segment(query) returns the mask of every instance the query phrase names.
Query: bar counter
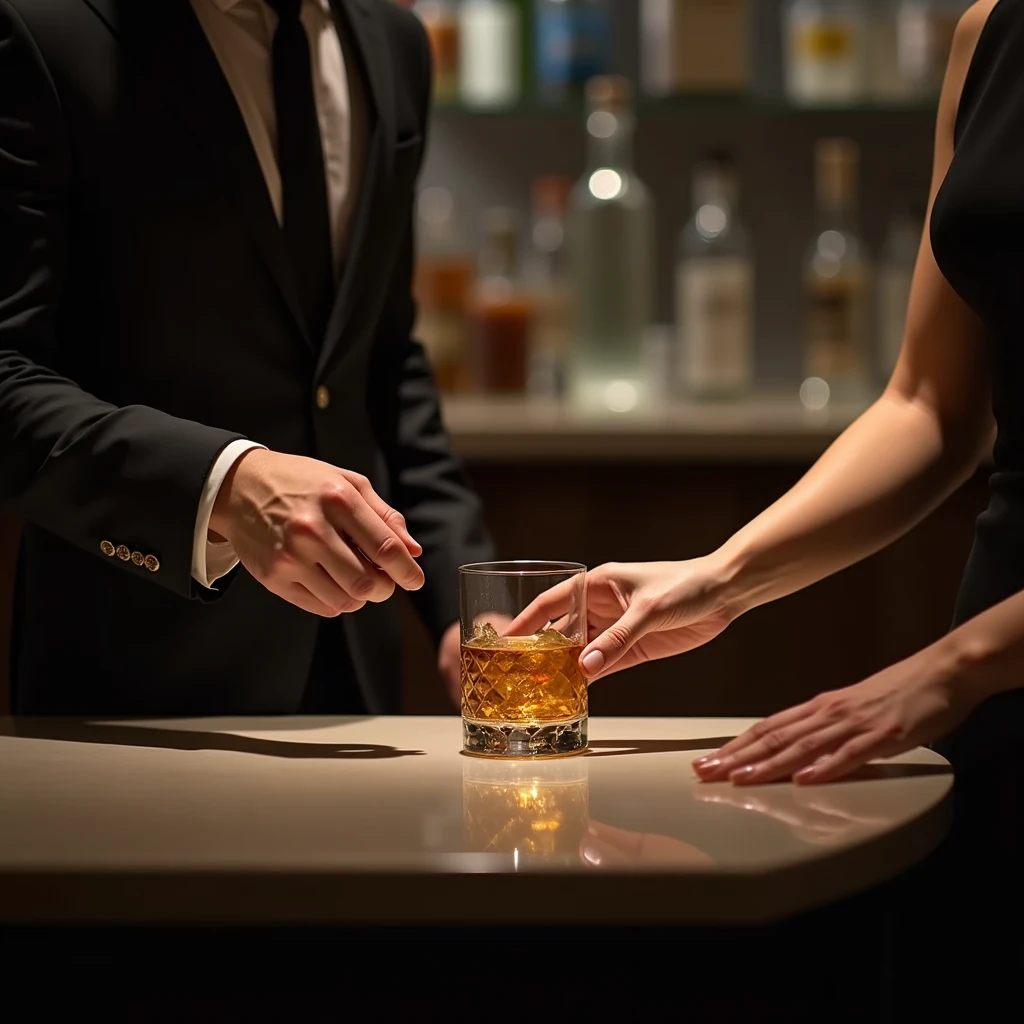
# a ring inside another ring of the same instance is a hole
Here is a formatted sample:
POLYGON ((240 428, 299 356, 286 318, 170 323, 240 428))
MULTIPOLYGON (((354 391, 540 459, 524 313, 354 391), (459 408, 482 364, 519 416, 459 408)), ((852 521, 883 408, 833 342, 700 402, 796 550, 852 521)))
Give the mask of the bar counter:
POLYGON ((924 749, 869 767, 854 780, 815 789, 780 785, 745 790, 697 782, 689 762, 747 726, 743 719, 592 718, 587 755, 537 763, 480 760, 460 754, 460 721, 454 717, 342 719, 290 718, 109 722, 56 719, 5 719, 0 728, 0 926, 94 924, 409 926, 519 925, 734 926, 777 921, 865 891, 915 864, 941 840, 947 826, 953 774, 941 757, 924 749))
POLYGON ((450 395, 444 401, 445 420, 456 450, 470 464, 580 462, 589 464, 610 462, 764 464, 813 461, 867 408, 867 401, 832 401, 823 409, 810 409, 801 403, 795 386, 789 390, 766 390, 736 401, 657 401, 628 412, 578 409, 567 403, 534 397, 450 395))

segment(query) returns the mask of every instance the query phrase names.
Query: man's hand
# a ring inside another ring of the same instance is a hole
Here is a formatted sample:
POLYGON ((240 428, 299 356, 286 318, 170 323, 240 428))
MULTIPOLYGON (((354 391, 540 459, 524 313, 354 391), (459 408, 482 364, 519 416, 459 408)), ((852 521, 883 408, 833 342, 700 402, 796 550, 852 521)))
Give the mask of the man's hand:
POLYGON ((211 515, 210 530, 229 541, 244 567, 270 591, 309 612, 328 618, 360 609, 367 602, 381 603, 391 597, 396 583, 407 590, 417 590, 424 584, 423 572, 414 560, 423 550, 409 533, 403 516, 385 503, 374 491, 364 476, 308 458, 253 448, 238 460, 225 478, 211 515))
POLYGON ((443 634, 439 647, 438 668, 446 688, 453 703, 457 709, 461 710, 461 625, 457 622, 451 625, 443 634))

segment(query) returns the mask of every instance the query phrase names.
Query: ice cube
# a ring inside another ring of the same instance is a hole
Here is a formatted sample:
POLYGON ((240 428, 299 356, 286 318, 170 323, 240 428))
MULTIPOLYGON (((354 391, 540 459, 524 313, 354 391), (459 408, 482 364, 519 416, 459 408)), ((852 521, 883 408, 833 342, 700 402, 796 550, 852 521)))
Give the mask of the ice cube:
POLYGON ((499 639, 499 635, 491 623, 487 622, 480 627, 478 633, 473 637, 471 642, 475 643, 480 642, 492 642, 499 639))
POLYGON ((561 648, 566 646, 571 642, 561 632, 555 629, 545 629, 538 632, 533 639, 532 647, 544 649, 547 648, 561 648))

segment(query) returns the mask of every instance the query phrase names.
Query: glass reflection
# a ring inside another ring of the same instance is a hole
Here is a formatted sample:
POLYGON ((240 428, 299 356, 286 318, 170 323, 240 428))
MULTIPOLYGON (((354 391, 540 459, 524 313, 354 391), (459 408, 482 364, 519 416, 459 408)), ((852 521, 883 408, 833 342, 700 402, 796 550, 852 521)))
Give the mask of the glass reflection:
POLYGON ((487 760, 466 758, 463 768, 463 846, 469 852, 511 853, 516 871, 528 867, 578 863, 589 816, 588 764, 581 758, 532 762, 487 760))
POLYGON ((586 758, 527 762, 466 758, 463 767, 463 849, 467 852, 511 855, 511 869, 517 871, 558 866, 605 870, 675 867, 698 868, 712 865, 712 858, 700 848, 672 836, 640 832, 605 824, 590 817, 589 768, 586 758))

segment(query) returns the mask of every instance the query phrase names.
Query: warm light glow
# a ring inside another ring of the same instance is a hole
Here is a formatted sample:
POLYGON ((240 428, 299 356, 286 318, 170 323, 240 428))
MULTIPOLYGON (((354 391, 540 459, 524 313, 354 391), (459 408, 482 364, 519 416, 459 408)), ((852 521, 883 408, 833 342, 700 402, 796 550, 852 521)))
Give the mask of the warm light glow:
POLYGON ((800 399, 805 408, 811 411, 820 411, 826 408, 830 400, 830 388, 826 381, 818 377, 811 377, 803 381, 800 388, 800 399))
POLYGON ((605 390, 605 400, 608 407, 613 412, 622 413, 630 411, 636 406, 638 399, 637 387, 629 381, 620 380, 611 382, 605 390))
POLYGON ((725 229, 727 222, 727 216, 725 210, 715 204, 704 204, 696 213, 696 225, 698 232, 704 239, 709 240, 716 238, 725 229))
POLYGON ((588 116, 587 129, 591 136, 601 139, 606 139, 614 135, 618 127, 618 121, 614 114, 607 111, 596 111, 588 116))
POLYGON ((623 185, 622 178, 618 172, 609 168, 601 168, 592 173, 589 180, 589 188, 591 193, 595 198, 605 201, 615 199, 621 194, 623 185))
POLYGON ((822 233, 818 238, 817 247, 818 252, 824 259, 839 261, 847 254, 847 240, 840 231, 829 230, 822 233))

